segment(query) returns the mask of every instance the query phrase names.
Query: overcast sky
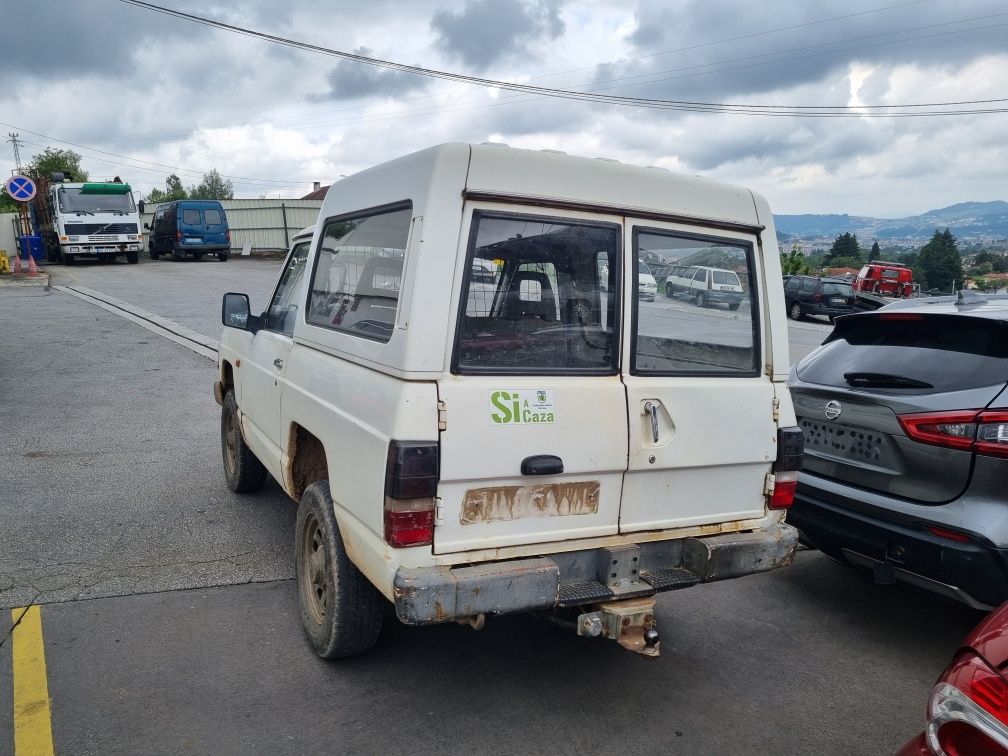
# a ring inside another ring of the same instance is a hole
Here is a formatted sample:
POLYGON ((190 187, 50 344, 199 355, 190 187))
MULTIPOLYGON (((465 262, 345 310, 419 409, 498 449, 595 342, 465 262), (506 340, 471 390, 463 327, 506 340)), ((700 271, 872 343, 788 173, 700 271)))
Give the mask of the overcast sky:
MULTIPOLYGON (((607 157, 745 184, 765 194, 776 213, 835 212, 897 218, 964 201, 1008 200, 1008 113, 909 118, 801 118, 665 111, 551 99, 437 80, 292 49, 166 16, 113 0, 6 0, 0 34, 0 130, 21 133, 23 160, 48 145, 76 148, 93 178, 119 175, 144 192, 175 171, 190 185, 211 167, 232 178, 238 197, 302 196, 316 179, 325 183, 390 158, 446 141, 501 141, 515 147, 560 149, 573 154, 607 157)), ((903 105, 1008 98, 1008 5, 1002 0, 879 0, 748 2, 705 0, 425 0, 369 2, 160 0, 165 6, 312 44, 418 66, 543 86, 658 99, 772 105, 833 106, 903 105)), ((10 143, 0 147, 5 175, 14 165, 10 143)), ((1005 101, 967 109, 1007 107, 1005 101)))

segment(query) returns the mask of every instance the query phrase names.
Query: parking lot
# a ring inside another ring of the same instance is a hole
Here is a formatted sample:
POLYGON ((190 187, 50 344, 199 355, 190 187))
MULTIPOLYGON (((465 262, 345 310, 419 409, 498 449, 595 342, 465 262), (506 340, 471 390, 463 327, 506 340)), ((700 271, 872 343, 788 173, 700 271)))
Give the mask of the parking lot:
MULTIPOLYGON (((0 403, 4 517, 11 539, 0 552, 0 635, 7 638, 14 608, 40 603, 53 737, 57 753, 433 753, 450 752, 557 753, 891 753, 922 728, 927 691, 963 636, 983 615, 971 609, 904 586, 876 586, 869 577, 806 550, 785 570, 660 595, 656 612, 663 639, 661 660, 651 661, 525 615, 490 619, 481 633, 455 624, 418 629, 401 626, 390 611, 377 648, 354 659, 329 664, 315 657, 302 637, 293 574, 294 506, 275 482, 253 496, 235 496, 223 484, 219 443, 220 411, 211 394, 215 368, 209 359, 110 308, 73 294, 98 296, 168 320, 211 340, 220 336, 220 296, 228 290, 249 293, 254 310, 263 308, 281 262, 261 259, 175 263, 142 259, 140 264, 52 266, 52 288, 0 285, 0 360, 6 391, 0 403)), ((0 656, 0 753, 13 749, 15 653, 0 656)), ((789 322, 792 361, 811 351, 831 331, 827 321, 789 322)), ((658 297, 654 318, 691 317, 693 304, 658 297)))

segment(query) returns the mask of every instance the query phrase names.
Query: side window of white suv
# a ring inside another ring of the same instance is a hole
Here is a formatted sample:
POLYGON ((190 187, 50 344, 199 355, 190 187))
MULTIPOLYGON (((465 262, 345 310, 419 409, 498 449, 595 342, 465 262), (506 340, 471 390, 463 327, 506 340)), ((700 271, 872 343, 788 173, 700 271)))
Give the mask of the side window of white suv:
POLYGON ((327 220, 323 228, 321 245, 313 272, 306 319, 309 324, 331 329, 382 342, 388 342, 392 335, 399 298, 404 258, 412 216, 411 204, 369 214, 327 220))
POLYGON ((292 337, 297 311, 297 296, 301 289, 301 284, 304 278, 305 267, 311 242, 305 241, 294 247, 283 272, 267 311, 264 325, 265 329, 278 332, 292 337))

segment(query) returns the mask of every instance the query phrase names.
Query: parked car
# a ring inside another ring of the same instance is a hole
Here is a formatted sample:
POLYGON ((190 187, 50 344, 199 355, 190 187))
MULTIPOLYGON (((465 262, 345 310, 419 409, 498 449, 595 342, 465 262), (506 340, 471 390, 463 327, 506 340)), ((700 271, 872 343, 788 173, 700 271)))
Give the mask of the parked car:
POLYGON ((926 709, 926 725, 924 731, 901 749, 898 756, 1008 756, 1008 675, 1004 674, 1008 666, 1008 604, 1004 604, 989 615, 969 634, 933 687, 926 709))
POLYGON ((642 259, 638 263, 638 295, 640 299, 647 301, 654 301, 657 293, 657 284, 655 279, 646 263, 642 259))
POLYGON ((824 344, 796 365, 791 374, 790 385, 798 421, 805 434, 805 460, 789 522, 799 528, 803 539, 839 561, 872 570, 878 582, 905 582, 983 609, 1008 601, 1008 366, 1008 300, 963 292, 957 297, 905 300, 875 311, 841 318, 824 344))
POLYGON ((913 276, 911 267, 902 264, 883 261, 871 261, 866 265, 862 267, 853 283, 853 290, 864 293, 873 293, 885 296, 900 297, 910 297, 913 292, 913 276))
POLYGON ((788 316, 796 321, 807 315, 827 315, 831 322, 838 316, 854 313, 854 292, 851 284, 843 279, 818 277, 803 275, 790 275, 784 277, 785 302, 788 316))
POLYGON ((692 299, 700 308, 717 304, 726 304, 729 310, 738 310, 743 299, 744 291, 737 273, 731 270, 703 266, 673 267, 665 283, 666 296, 670 298, 679 295, 692 299))
POLYGON ((308 253, 291 250, 265 313, 252 314, 246 294, 225 294, 215 397, 220 404, 224 477, 232 491, 254 491, 269 473, 299 505, 295 529, 295 560, 302 624, 312 649, 325 658, 366 652, 379 635, 385 601, 393 603, 399 620, 411 625, 458 621, 480 627, 489 615, 525 611, 572 612, 579 635, 608 637, 648 657, 659 655, 654 594, 789 565, 798 533, 783 521, 800 466, 801 440, 786 387, 788 346, 772 213, 763 198, 746 190, 624 164, 488 145, 448 144, 415 153, 342 180, 329 189, 308 253), (743 317, 667 319, 637 305, 638 283, 633 271, 643 248, 721 255, 747 270, 758 288, 743 317))
POLYGON ((198 260, 206 254, 216 254, 220 261, 227 261, 230 250, 230 232, 224 208, 218 200, 179 200, 160 205, 155 211, 151 224, 145 227, 149 230, 148 248, 151 259, 156 260, 162 255, 171 255, 173 260, 183 260, 187 254, 198 260))

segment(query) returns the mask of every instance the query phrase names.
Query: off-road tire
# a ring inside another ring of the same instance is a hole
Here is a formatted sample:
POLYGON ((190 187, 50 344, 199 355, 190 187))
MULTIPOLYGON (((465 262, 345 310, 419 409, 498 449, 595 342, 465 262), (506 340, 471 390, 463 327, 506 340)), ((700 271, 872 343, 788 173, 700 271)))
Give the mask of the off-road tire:
POLYGON ((317 481, 306 488, 300 501, 295 528, 295 558, 299 601, 302 623, 307 639, 317 655, 323 658, 338 658, 351 656, 368 651, 377 641, 382 625, 383 597, 348 558, 336 519, 328 481, 317 481))
POLYGON ((228 261, 228 253, 219 253, 218 256, 219 261, 224 262, 228 261))
POLYGON ((132 264, 137 264, 139 259, 139 251, 126 252, 126 257, 127 263, 132 264))
POLYGON ((799 302, 795 302, 788 306, 788 314, 790 318, 797 321, 802 319, 804 313, 801 305, 799 302))
POLYGON ((244 441, 241 432, 237 404, 232 390, 225 395, 221 418, 221 442, 223 467, 226 483, 231 490, 238 493, 252 492, 261 488, 265 479, 266 471, 262 464, 244 441))

